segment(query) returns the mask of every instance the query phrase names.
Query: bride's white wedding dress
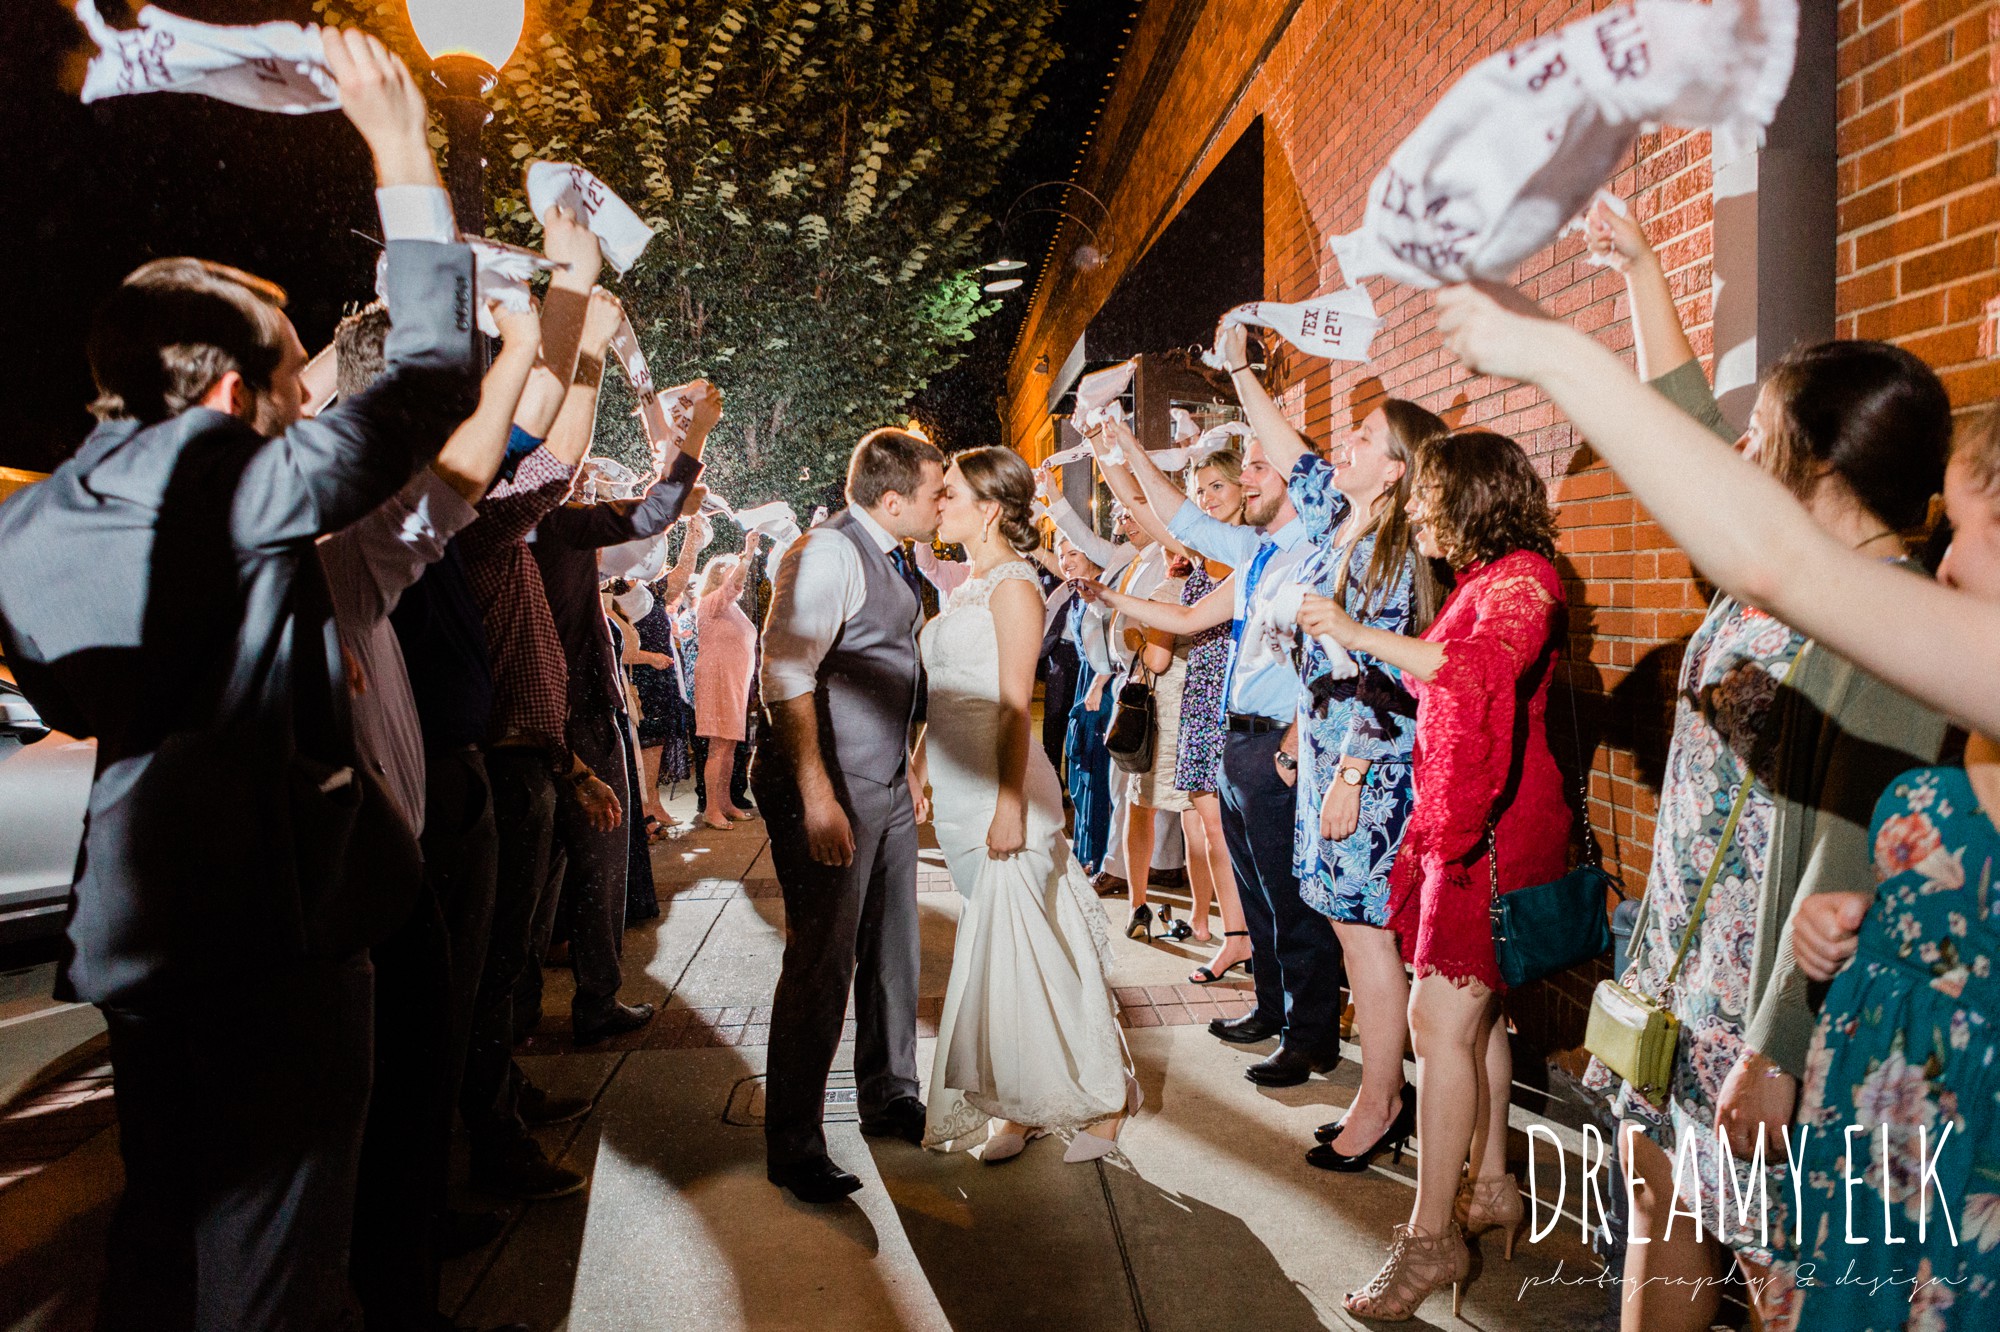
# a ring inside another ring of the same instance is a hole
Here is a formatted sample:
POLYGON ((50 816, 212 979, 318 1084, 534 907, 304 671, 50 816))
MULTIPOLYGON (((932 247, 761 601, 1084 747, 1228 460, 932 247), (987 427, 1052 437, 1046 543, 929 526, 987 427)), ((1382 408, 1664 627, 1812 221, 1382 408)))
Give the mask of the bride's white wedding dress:
POLYGON ((1017 560, 957 588, 921 634, 929 691, 927 745, 935 831, 958 891, 964 898, 930 1083, 925 1145, 944 1149, 1000 1118, 1042 1128, 1081 1128, 1125 1109, 1127 1072, 1125 1051, 1107 978, 1110 938, 1104 913, 1065 837, 1061 795, 1055 773, 1040 745, 1029 740, 1025 787, 1026 835, 1024 850, 1007 859, 990 859, 985 843, 998 798, 1000 704, 997 635, 988 600, 999 582, 1019 578, 1040 589, 1030 565, 1017 560))

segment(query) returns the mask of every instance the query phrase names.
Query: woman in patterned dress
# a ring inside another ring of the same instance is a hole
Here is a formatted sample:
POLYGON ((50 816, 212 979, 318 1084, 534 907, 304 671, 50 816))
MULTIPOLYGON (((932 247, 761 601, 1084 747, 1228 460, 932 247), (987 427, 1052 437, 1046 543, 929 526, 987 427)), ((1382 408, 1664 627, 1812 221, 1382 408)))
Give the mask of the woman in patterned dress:
MULTIPOLYGON (((1409 984, 1389 921, 1390 876, 1413 802, 1414 703, 1371 658, 1356 657, 1359 675, 1336 680, 1325 652, 1309 638, 1296 654, 1302 686, 1299 716, 1304 732, 1296 787, 1295 862, 1303 901, 1331 919, 1341 946, 1362 1050, 1362 1083, 1343 1117, 1318 1129, 1308 1163, 1334 1171, 1356 1172, 1414 1131, 1417 1109, 1401 1068, 1408 1037, 1409 984)), ((1218 330, 1217 352, 1228 366, 1246 366, 1234 376, 1237 392, 1275 467, 1290 467, 1289 492, 1300 520, 1317 547, 1294 576, 1301 587, 1339 601, 1353 619, 1392 634, 1422 634, 1436 613, 1440 593, 1429 562, 1416 549, 1408 512, 1416 454, 1426 442, 1450 433, 1442 420, 1415 403, 1391 398, 1376 406, 1335 446, 1336 466, 1311 453, 1248 366, 1246 332, 1240 325, 1218 330)))
MULTIPOLYGON (((1761 610, 1719 593, 1685 652, 1647 882, 1645 911, 1624 984, 1670 1003, 1682 1030, 1666 1101, 1658 1106, 1593 1060, 1585 1085, 1612 1093, 1634 1179, 1634 1232, 1650 1242, 1627 1246, 1624 1276, 1637 1295, 1623 1305, 1626 1331, 1708 1328, 1720 1301, 1713 1286, 1700 1287, 1695 1298, 1652 1277, 1721 1277, 1732 1256, 1765 1300, 1764 1315, 1779 1316, 1784 1283, 1760 1280, 1779 1256, 1760 1226, 1714 1225, 1699 1240, 1685 1223, 1667 1230, 1672 1205, 1716 1218, 1722 1201, 1759 1185, 1742 1150, 1727 1185, 1717 1144, 1718 1106, 1741 1094, 1751 1069, 1758 1097, 1784 1099, 1773 1127, 1791 1119, 1791 1077, 1750 1048, 1745 1036, 1763 1005, 1752 980, 1764 939, 1775 940, 1799 884, 1798 867, 1775 879, 1772 844, 1784 796, 1837 818, 1821 789, 1831 771, 1825 751, 1862 724, 1822 698, 1802 707, 1801 683, 1818 656, 1802 635, 1761 610), (1799 714, 1831 712, 1830 736, 1798 726, 1799 714), (1700 919, 1691 910, 1719 854, 1722 860, 1700 919), (1740 788, 1745 793, 1733 838, 1718 847, 1740 788), (1684 938, 1688 953, 1672 992, 1662 991, 1684 938), (1685 1152, 1693 1169, 1675 1171, 1685 1152)), ((1905 554, 1896 533, 1920 525, 1940 480, 1949 427, 1949 404, 1934 375, 1906 352, 1849 341, 1796 351, 1769 374, 1753 413, 1745 451, 1808 503, 1823 526, 1853 548, 1890 560, 1905 554)), ((1650 337, 1642 346, 1642 370, 1668 366, 1653 387, 1723 438, 1732 438, 1679 325, 1659 267, 1636 222, 1594 209, 1590 230, 1593 247, 1624 269, 1633 307, 1650 337)), ((1833 875, 1866 875, 1860 848, 1833 875)), ((1850 709, 1868 697, 1858 689, 1841 696, 1850 709)), ((1840 857, 1830 844, 1814 849, 1822 862, 1840 857)))
MULTIPOLYGON (((1460 286, 1436 297, 1444 343, 1473 370, 1529 382, 1549 394, 1689 557, 1719 589, 1757 605, 1916 701, 1959 719, 1976 733, 1967 741, 1965 783, 1982 811, 2000 809, 2000 727, 2000 521, 1996 521, 1994 453, 1986 443, 1945 481, 1946 509, 1956 528, 1942 586, 1908 576, 1830 531, 1811 505, 1676 411, 1595 338, 1486 291, 1460 286)), ((1802 1294, 1804 1310, 1829 1309, 1815 1326, 1856 1326, 1834 1306, 1862 1290, 1827 1291, 1852 1262, 1859 1270, 1903 1266, 1886 1326, 1991 1327, 1996 1234, 1987 1187, 1997 1169, 1988 1146, 1994 1091, 1964 1076, 1994 1063, 1989 950, 1966 915, 1966 967, 1929 972, 1922 946, 1958 936, 1947 909, 1943 936, 1927 938, 1922 888, 1903 872, 1940 884, 1981 883, 1959 899, 1988 909, 1984 839, 1976 825, 1932 818, 1938 847, 1931 849, 1921 827, 1898 825, 1887 847, 1887 894, 1874 898, 1868 930, 1857 942, 1849 916, 1839 964, 1866 948, 1826 1003, 1829 1015, 1807 1070, 1808 1106, 1814 1114, 1867 1116, 1905 1131, 1930 1119, 1968 1130, 1965 1196, 1954 1200, 1959 1259, 1974 1267, 1960 1285, 1934 1269, 1906 1214, 1895 1223, 1903 1245, 1835 1246, 1802 1294), (1963 1059, 1947 1059, 1954 1013, 1939 1012, 1919 987, 1958 1001, 1966 1011, 1963 1059), (1851 1007, 1866 998, 1880 1018, 1863 1027, 1851 1007), (1961 1087, 1987 1099, 1977 1108, 1958 1100, 1961 1087), (1910 980, 1885 974, 1882 963, 1910 969, 1910 980), (1931 861, 1958 852, 1957 870, 1931 861), (1873 1080, 1854 1071, 1873 1058, 1873 1080), (1919 887, 1917 911, 1902 893, 1919 887), (1920 1072, 1909 1067, 1912 1051, 1923 1056, 1920 1072)), ((1897 1151, 1883 1195, 1859 1168, 1850 1194, 1843 1169, 1831 1202, 1806 1172, 1830 1237, 1835 1226, 1873 1227, 1869 1202, 1908 1200, 1907 1163, 1897 1151)), ((1824 962, 1807 926, 1830 892, 1797 902, 1790 931, 1792 949, 1809 975, 1824 962)), ((1913 777, 1891 784, 1891 802, 1877 810, 1882 831, 1924 799, 1913 777)), ((1965 810, 1963 788, 1948 796, 1941 781, 1930 799, 1965 810)), ((1820 1146, 1845 1154, 1848 1124, 1820 1146)), ((1959 1166, 1940 1160, 1939 1176, 1957 1175, 1959 1166)), ((1807 1243, 1820 1243, 1817 1221, 1805 1230, 1807 1243)))
MULTIPOLYGON (((1229 658, 1230 628, 1225 624, 1200 632, 1189 639, 1185 682, 1181 699, 1181 733, 1173 785, 1188 794, 1192 808, 1181 815, 1187 849, 1195 942, 1208 942, 1210 901, 1219 908, 1223 923, 1223 943, 1209 961, 1189 974, 1190 983, 1211 985, 1250 960, 1248 934, 1223 833, 1218 792, 1224 733, 1222 729, 1223 691, 1229 658)), ((1242 522, 1241 454, 1224 448, 1193 469, 1188 494, 1205 515, 1234 524, 1242 522)), ((1229 575, 1227 567, 1197 559, 1180 591, 1180 604, 1192 607, 1229 575)))

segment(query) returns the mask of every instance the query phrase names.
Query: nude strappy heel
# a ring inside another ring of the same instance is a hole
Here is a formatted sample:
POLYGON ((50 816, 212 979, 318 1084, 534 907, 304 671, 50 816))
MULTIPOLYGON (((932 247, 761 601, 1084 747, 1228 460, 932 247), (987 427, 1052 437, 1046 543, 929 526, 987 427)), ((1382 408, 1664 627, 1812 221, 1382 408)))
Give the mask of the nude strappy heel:
POLYGON ((1511 1262, 1516 1241, 1526 1226, 1525 1209, 1516 1176, 1509 1174, 1495 1179, 1469 1179, 1462 1184, 1454 1203, 1455 1218, 1467 1236, 1476 1236, 1494 1228, 1505 1231, 1504 1258, 1511 1262))
POLYGON ((1452 1288, 1452 1317, 1460 1315, 1464 1283, 1470 1268, 1470 1254, 1455 1220, 1440 1236, 1425 1236, 1408 1223, 1394 1227, 1393 1240, 1386 1262, 1366 1287, 1345 1297, 1344 1306, 1348 1312, 1362 1318, 1393 1322, 1408 1321, 1431 1295, 1448 1283, 1452 1288))

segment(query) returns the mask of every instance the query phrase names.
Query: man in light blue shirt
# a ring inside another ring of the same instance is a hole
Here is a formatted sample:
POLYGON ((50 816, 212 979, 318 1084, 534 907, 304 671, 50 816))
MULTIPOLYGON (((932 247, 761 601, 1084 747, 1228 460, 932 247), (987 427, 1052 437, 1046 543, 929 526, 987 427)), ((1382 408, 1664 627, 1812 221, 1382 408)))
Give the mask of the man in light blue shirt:
MULTIPOLYGON (((1329 921, 1300 900, 1293 858, 1296 725, 1301 683, 1288 663, 1275 661, 1238 671, 1244 626, 1258 608, 1291 582, 1315 547, 1292 508, 1284 475, 1271 466, 1261 446, 1252 440, 1243 457, 1244 526, 1228 524, 1202 514, 1131 440, 1125 444, 1128 464, 1157 512, 1169 516, 1168 533, 1194 553, 1230 566, 1232 645, 1223 719, 1226 730, 1220 792, 1224 829, 1253 950, 1257 1008, 1241 1019, 1211 1022, 1211 1032, 1226 1041, 1246 1044, 1280 1036, 1279 1051, 1245 1071, 1251 1081, 1270 1086, 1296 1085, 1338 1062, 1339 997, 1344 978, 1340 951, 1329 921)), ((1111 595, 1106 598, 1121 614, 1172 632, 1190 632, 1189 618, 1205 608, 1172 607, 1111 595)), ((1205 617, 1208 624, 1220 623, 1219 609, 1205 617)))

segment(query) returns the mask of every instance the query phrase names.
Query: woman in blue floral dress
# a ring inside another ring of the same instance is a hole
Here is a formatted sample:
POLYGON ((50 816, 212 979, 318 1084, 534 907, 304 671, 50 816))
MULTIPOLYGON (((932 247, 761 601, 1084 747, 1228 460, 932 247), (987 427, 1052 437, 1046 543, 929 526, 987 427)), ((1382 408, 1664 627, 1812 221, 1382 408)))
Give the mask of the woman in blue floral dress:
MULTIPOLYGON (((1363 1053, 1363 1084, 1344 1120, 1323 1127, 1307 1161, 1338 1172, 1365 1169, 1375 1149, 1414 1122, 1414 1094, 1402 1077, 1402 1047, 1407 1038, 1408 983, 1389 918, 1390 876, 1413 804, 1414 702, 1377 662, 1356 654, 1357 675, 1338 679, 1319 643, 1302 634, 1294 656, 1302 682, 1294 861, 1303 901, 1330 918, 1341 944, 1363 1053)), ((1417 451, 1426 440, 1450 433, 1442 420, 1414 403, 1392 398, 1374 409, 1336 447, 1336 466, 1308 452, 1295 461, 1288 486, 1294 507, 1317 547, 1295 575, 1301 588, 1336 599, 1356 621, 1400 635, 1420 635, 1435 615, 1440 596, 1428 562, 1416 551, 1407 509, 1417 451)))
MULTIPOLYGON (((1295 853, 1302 899, 1331 919, 1342 950, 1362 1053, 1362 1083, 1343 1118, 1320 1127, 1306 1160, 1319 1167, 1346 1172, 1365 1170, 1373 1157, 1415 1130, 1415 1094, 1402 1078, 1410 989, 1396 935, 1387 928, 1390 873, 1412 805, 1411 750, 1414 739, 1414 706, 1378 664, 1357 656, 1358 677, 1336 682, 1324 652, 1309 640, 1299 651, 1300 691, 1295 853)), ((1418 555, 1407 514, 1419 446, 1450 431, 1441 419, 1413 403, 1391 398, 1377 406, 1338 444, 1339 466, 1321 460, 1284 416, 1250 366, 1246 331, 1240 326, 1218 327, 1215 347, 1273 467, 1287 471, 1292 505, 1317 548, 1295 574, 1299 587, 1336 599, 1358 621, 1399 634, 1421 635, 1435 614, 1440 597, 1428 563, 1418 555)))

